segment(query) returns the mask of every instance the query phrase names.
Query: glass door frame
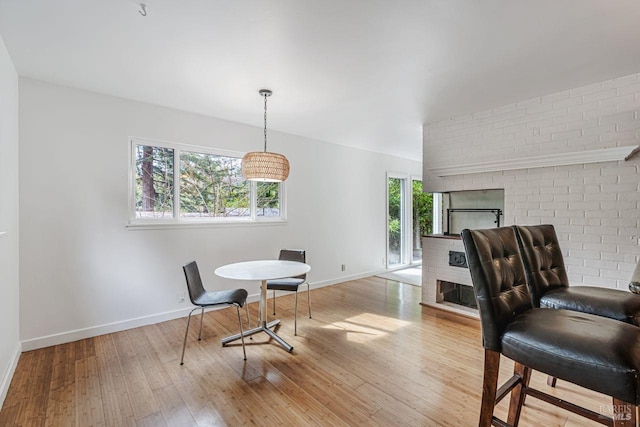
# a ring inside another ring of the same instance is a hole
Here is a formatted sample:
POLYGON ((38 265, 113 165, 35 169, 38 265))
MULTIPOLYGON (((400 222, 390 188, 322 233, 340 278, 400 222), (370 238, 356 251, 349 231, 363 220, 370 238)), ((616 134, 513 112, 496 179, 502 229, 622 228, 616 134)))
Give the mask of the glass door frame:
POLYGON ((410 266, 412 263, 412 228, 412 188, 411 186, 413 177, 408 174, 404 173, 387 172, 385 183, 385 244, 385 265, 386 269, 398 269, 410 266), (401 180, 401 215, 401 229, 400 236, 401 240, 400 247, 400 259, 399 263, 390 265, 389 236, 389 179, 397 179, 401 180))
MULTIPOLYGON (((422 256, 419 261, 413 259, 413 243, 414 234, 415 230, 413 228, 414 224, 413 211, 413 181, 419 181, 422 185, 422 190, 424 193, 424 185, 421 175, 411 175, 409 178, 410 199, 408 202, 408 209, 411 227, 411 230, 407 231, 410 251, 409 258, 409 264, 413 266, 417 266, 422 264, 422 256)), ((422 236, 420 236, 420 244, 422 244, 422 236)))

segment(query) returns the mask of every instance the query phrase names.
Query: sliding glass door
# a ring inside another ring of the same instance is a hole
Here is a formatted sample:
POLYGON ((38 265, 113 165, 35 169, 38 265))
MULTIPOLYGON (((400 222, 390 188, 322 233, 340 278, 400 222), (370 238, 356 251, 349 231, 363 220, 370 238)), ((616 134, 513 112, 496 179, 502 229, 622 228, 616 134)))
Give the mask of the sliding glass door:
POLYGON ((412 179, 411 183, 412 195, 412 254, 411 263, 417 263, 422 261, 422 244, 421 239, 423 227, 422 222, 425 218, 421 211, 424 209, 424 203, 420 203, 423 201, 422 182, 420 179, 412 179))
POLYGON ((412 263, 418 263, 422 262, 422 236, 434 233, 434 193, 427 193, 423 192, 423 184, 421 178, 412 177, 411 182, 412 198, 411 202, 412 218, 412 263))
POLYGON ((406 211, 405 207, 406 199, 406 186, 407 178, 396 176, 389 174, 387 181, 387 260, 387 268, 398 266, 406 263, 406 241, 405 237, 406 219, 405 221, 406 211))
POLYGON ((387 173, 387 247, 386 268, 395 268, 406 265, 422 263, 422 236, 434 233, 433 193, 423 193, 422 179, 418 177, 411 177, 407 175, 387 173))

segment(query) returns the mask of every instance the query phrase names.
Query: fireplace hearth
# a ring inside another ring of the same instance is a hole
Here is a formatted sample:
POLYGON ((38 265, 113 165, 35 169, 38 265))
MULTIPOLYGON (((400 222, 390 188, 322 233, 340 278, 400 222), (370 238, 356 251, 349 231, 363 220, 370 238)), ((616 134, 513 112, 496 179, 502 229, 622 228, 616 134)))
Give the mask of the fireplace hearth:
POLYGON ((438 281, 438 287, 444 301, 472 308, 477 309, 477 305, 473 289, 471 286, 445 281, 438 281))

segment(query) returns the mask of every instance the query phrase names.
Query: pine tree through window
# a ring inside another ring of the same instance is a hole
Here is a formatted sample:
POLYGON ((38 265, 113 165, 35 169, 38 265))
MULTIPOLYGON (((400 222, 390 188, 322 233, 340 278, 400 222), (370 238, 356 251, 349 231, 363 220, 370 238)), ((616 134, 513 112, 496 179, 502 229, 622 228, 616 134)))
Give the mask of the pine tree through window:
POLYGON ((132 223, 167 222, 247 221, 263 219, 284 219, 283 210, 283 184, 262 182, 252 183, 243 179, 241 171, 241 163, 242 153, 222 154, 209 149, 196 150, 192 147, 164 143, 153 145, 132 140, 134 186, 132 223))

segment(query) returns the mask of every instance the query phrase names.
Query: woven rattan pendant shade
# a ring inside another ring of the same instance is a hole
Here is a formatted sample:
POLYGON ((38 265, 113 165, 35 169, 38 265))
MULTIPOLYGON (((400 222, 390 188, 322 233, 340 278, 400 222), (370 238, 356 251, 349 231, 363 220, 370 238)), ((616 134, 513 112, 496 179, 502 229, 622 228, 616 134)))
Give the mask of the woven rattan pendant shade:
POLYGON ((264 151, 260 152, 250 152, 245 155, 242 160, 242 174, 245 180, 267 182, 281 182, 287 179, 289 172, 289 162, 284 155, 267 151, 267 98, 273 93, 269 90, 263 89, 258 92, 264 98, 264 151))
POLYGON ((265 152, 249 152, 242 158, 242 175, 246 180, 250 180, 266 182, 280 182, 286 180, 289 174, 289 162, 285 156, 279 153, 265 152))

